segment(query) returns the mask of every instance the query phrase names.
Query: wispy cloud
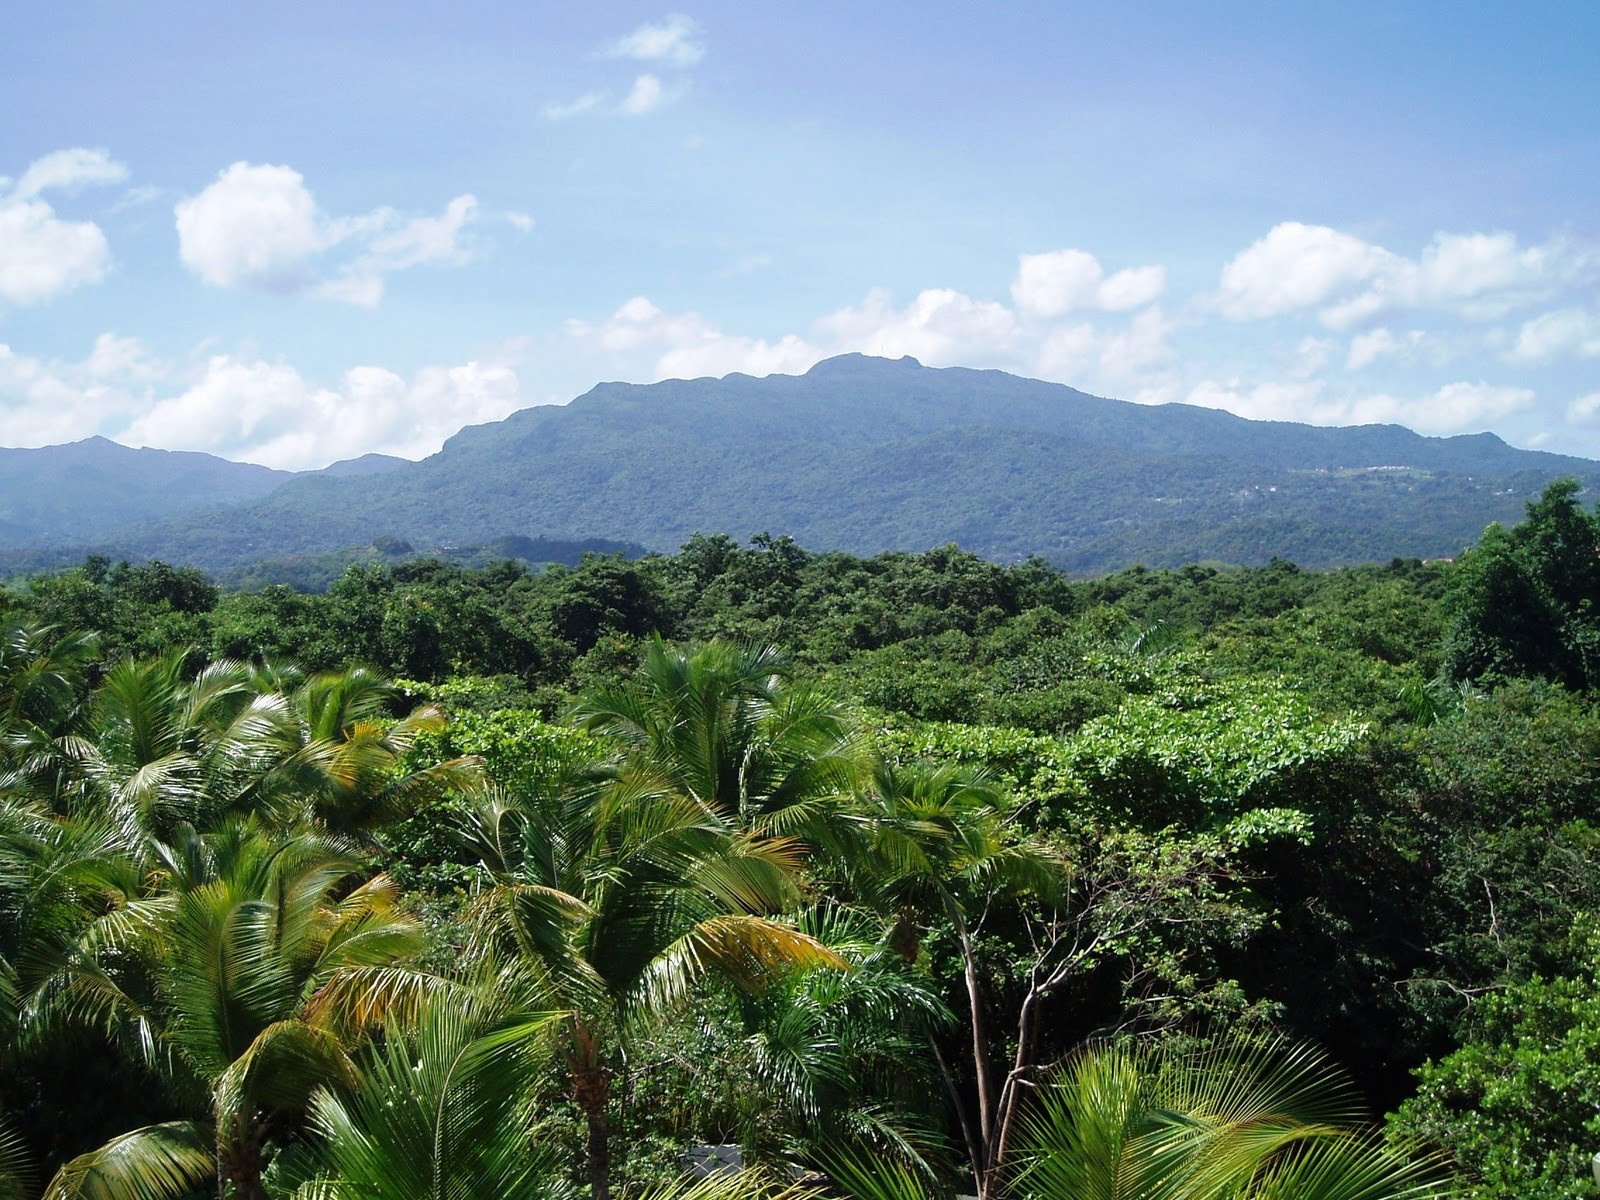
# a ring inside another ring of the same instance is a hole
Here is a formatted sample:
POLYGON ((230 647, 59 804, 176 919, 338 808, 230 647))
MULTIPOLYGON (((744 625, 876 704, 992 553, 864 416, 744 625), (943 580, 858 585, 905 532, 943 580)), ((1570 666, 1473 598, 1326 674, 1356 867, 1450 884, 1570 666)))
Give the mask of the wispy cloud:
POLYGON ((603 57, 624 58, 682 69, 695 65, 704 57, 705 48, 700 38, 700 28, 694 20, 682 14, 671 14, 659 23, 642 25, 611 43, 603 53, 603 57))

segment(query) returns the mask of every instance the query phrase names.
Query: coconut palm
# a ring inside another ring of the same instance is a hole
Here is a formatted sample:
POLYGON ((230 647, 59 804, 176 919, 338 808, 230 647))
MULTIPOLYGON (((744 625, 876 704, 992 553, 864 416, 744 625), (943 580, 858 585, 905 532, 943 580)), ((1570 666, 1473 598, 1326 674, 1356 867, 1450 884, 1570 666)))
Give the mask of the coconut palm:
POLYGON ((389 1022, 385 1037, 357 1061, 354 1088, 323 1088, 312 1099, 310 1123, 318 1135, 319 1178, 302 1185, 297 1193, 308 1200, 387 1200, 394 1197, 524 1200, 547 1194, 560 1169, 554 1153, 534 1143, 535 1114, 526 1083, 552 1024, 553 1014, 529 1012, 521 1003, 514 970, 494 972, 426 998, 409 1023, 389 1022))
POLYGON ((390 715, 401 694, 391 682, 365 667, 354 667, 344 671, 318 674, 303 681, 278 669, 268 676, 282 694, 286 718, 276 760, 251 790, 246 800, 271 812, 278 824, 288 827, 307 822, 339 833, 358 834, 409 815, 418 804, 453 789, 464 790, 480 785, 480 763, 474 758, 458 758, 415 770, 405 770, 405 760, 423 736, 440 732, 447 723, 442 709, 432 704, 419 706, 400 719, 390 715))
POLYGON ((687 796, 717 816, 758 834, 798 836, 826 845, 834 837, 834 817, 860 774, 863 757, 842 706, 824 690, 794 682, 792 665, 774 648, 715 641, 692 647, 672 646, 657 635, 647 644, 638 673, 621 686, 596 690, 582 697, 573 714, 582 728, 622 743, 632 770, 653 774, 659 787, 687 796))
POLYGON ((385 1015, 427 991, 429 979, 400 965, 419 945, 419 927, 396 910, 397 891, 385 876, 359 882, 354 864, 318 835, 270 836, 250 821, 234 821, 213 835, 178 838, 161 865, 164 887, 126 896, 90 924, 33 993, 26 1016, 38 1032, 64 1021, 96 1024, 122 1044, 137 1048, 147 1066, 159 1073, 187 1118, 133 1131, 63 1166, 46 1193, 53 1200, 106 1195, 137 1197, 180 1196, 213 1175, 219 1195, 260 1200, 269 1139, 298 1121, 316 1088, 345 1085, 353 1078, 352 1051, 385 1015))
POLYGON ((798 968, 743 1002, 752 1075, 787 1114, 794 1137, 790 1154, 828 1169, 818 1151, 845 1146, 871 1153, 879 1162, 904 1164, 926 1180, 935 1175, 929 1158, 943 1157, 944 1144, 926 1117, 939 1085, 926 1055, 929 1036, 954 1019, 929 983, 883 943, 881 924, 869 913, 823 904, 802 915, 798 926, 847 962, 850 969, 798 968))
POLYGON ((1453 1185, 1432 1158, 1408 1156, 1385 1145, 1377 1131, 1361 1123, 1359 1102, 1347 1080, 1319 1051, 1279 1041, 1256 1045, 1227 1041, 1199 1051, 1175 1051, 1113 1045, 1093 1046, 1072 1059, 1059 1081, 1045 1089, 1023 1133, 1025 1167, 1015 1180, 1015 1191, 1039 1200, 1432 1200, 1453 1194, 1453 1185))
POLYGON ((61 815, 107 821, 119 828, 127 852, 144 862, 184 827, 204 827, 241 804, 241 799, 278 757, 284 726, 283 698, 257 690, 248 667, 221 659, 188 678, 184 650, 145 660, 126 660, 110 668, 92 697, 84 733, 57 739, 54 793, 47 799, 61 815))
POLYGON ((473 956, 518 957, 536 973, 548 1006, 567 1010, 560 1041, 575 1100, 588 1121, 587 1161, 594 1200, 607 1200, 609 1193, 609 1116, 613 1047, 642 1017, 686 998, 695 984, 712 972, 750 989, 764 985, 796 965, 844 964, 813 938, 770 916, 796 905, 799 861, 794 843, 742 831, 691 796, 661 787, 653 773, 623 770, 608 780, 558 780, 538 795, 486 795, 466 832, 492 881, 470 910, 473 956))
POLYGON ((26 1149, 21 1139, 0 1119, 0 1200, 30 1200, 34 1194, 33 1171, 26 1149))
POLYGON ((63 634, 53 626, 15 624, 0 630, 0 769, 15 769, 56 736, 75 709, 84 690, 86 669, 97 647, 92 634, 63 634))

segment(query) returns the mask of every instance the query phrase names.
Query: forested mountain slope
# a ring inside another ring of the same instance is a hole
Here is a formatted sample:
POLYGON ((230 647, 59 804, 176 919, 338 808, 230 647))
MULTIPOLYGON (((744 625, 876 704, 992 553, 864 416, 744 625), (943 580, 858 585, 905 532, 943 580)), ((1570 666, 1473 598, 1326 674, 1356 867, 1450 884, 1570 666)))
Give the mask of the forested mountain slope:
POLYGON ((1491 434, 1429 439, 1397 426, 1334 428, 1248 421, 1220 411, 1180 405, 1145 407, 1005 374, 849 355, 823 362, 804 375, 600 385, 568 405, 524 409, 501 422, 462 430, 436 456, 371 476, 295 478, 262 499, 232 509, 147 524, 104 539, 114 552, 222 568, 272 555, 318 552, 394 536, 427 547, 483 543, 506 535, 615 538, 669 551, 697 532, 786 534, 808 547, 866 553, 949 543, 1004 560, 1038 554, 1075 570, 1104 570, 1135 561, 1164 565, 1211 558, 1248 564, 1281 555, 1312 566, 1392 557, 1452 555, 1493 520, 1514 520, 1548 480, 1567 474, 1600 483, 1600 463, 1511 448, 1491 434))
POLYGON ((209 506, 235 503, 261 497, 292 477, 292 473, 228 460, 205 454, 129 448, 98 436, 70 444, 33 449, 0 449, 0 547, 15 547, 104 538, 108 531, 129 523, 209 506))

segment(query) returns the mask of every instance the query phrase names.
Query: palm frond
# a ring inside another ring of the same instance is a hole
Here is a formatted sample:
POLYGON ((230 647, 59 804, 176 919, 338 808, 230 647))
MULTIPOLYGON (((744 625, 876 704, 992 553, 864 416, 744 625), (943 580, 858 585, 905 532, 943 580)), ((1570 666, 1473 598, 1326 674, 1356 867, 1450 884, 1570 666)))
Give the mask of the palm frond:
POLYGON ((98 1149, 79 1156, 63 1166, 47 1186, 41 1200, 181 1200, 210 1181, 215 1170, 214 1136, 209 1127, 189 1122, 173 1122, 140 1128, 113 1139, 98 1149))

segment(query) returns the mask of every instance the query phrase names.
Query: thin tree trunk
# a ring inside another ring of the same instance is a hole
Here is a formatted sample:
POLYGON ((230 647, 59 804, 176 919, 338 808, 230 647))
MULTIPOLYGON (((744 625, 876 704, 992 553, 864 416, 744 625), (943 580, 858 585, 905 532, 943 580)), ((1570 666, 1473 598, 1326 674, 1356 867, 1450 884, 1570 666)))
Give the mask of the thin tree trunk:
POLYGON ((975 1187, 979 1186, 982 1175, 981 1150, 953 1074, 938 1046, 936 1039, 930 1034, 929 1044, 945 1084, 961 1129, 971 1168, 975 1187))
POLYGON ((571 1071, 573 1099, 585 1115, 587 1123, 586 1157, 591 1186, 591 1200, 610 1200, 610 1162, 608 1104, 612 1072, 600 1057, 593 1034, 581 1021, 575 1021, 573 1028, 573 1049, 569 1061, 571 1071))
POLYGON ((1032 1070, 1033 1048, 1037 1033, 1037 1016, 1040 994, 1036 976, 1030 980, 1030 988, 1019 1014, 1017 1047, 1014 1065, 1003 1086, 997 1102, 996 1135, 989 1161, 990 1174, 997 1176, 1005 1161, 1020 1107, 1020 1098, 1025 1076, 1032 1070))
POLYGON ((976 959, 967 925, 959 912, 952 909, 953 922, 960 941, 969 1006, 970 1031, 972 1042, 975 1078, 977 1087, 982 1159, 977 1180, 980 1200, 990 1200, 989 1183, 991 1176, 989 1157, 995 1113, 989 1060, 988 1039, 983 1018, 981 990, 976 959))

